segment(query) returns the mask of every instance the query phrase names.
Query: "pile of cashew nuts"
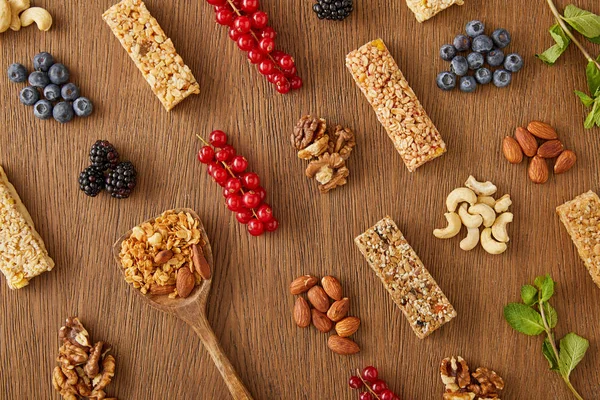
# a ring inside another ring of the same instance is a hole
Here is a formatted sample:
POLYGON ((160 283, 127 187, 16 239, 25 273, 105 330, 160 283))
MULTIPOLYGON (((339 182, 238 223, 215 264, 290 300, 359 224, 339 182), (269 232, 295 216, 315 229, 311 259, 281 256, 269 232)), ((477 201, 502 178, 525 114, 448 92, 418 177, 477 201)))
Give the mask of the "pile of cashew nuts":
POLYGON ((492 255, 500 254, 506 251, 509 238, 506 225, 513 221, 513 214, 507 210, 512 203, 510 195, 506 194, 498 199, 492 197, 497 191, 497 187, 491 182, 479 182, 473 176, 469 176, 464 187, 457 188, 450 193, 446 200, 447 211, 444 215, 449 225, 443 229, 435 229, 433 233, 435 237, 442 239, 452 238, 459 233, 463 224, 467 229, 467 235, 460 243, 460 248, 466 251, 473 250, 480 241, 484 250, 492 255), (483 229, 480 234, 480 228, 483 224, 483 229))
POLYGON ((39 30, 45 31, 49 30, 52 25, 52 17, 48 11, 40 7, 30 7, 30 0, 0 0, 0 33, 7 31, 9 28, 14 31, 19 31, 23 27, 27 27, 35 22, 39 30))

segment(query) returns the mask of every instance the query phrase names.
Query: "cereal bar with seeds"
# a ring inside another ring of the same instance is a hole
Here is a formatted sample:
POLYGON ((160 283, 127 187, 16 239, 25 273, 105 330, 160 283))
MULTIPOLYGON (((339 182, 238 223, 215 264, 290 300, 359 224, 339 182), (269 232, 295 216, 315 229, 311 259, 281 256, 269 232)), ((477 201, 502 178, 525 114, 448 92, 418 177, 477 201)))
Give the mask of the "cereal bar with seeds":
POLYGON ((172 109, 189 95, 199 93, 199 86, 190 69, 177 52, 171 40, 166 35, 155 18, 150 13, 141 0, 124 0, 108 9, 103 15, 104 19, 127 52, 167 111, 172 109))
POLYGON ((415 15, 418 22, 423 22, 431 18, 440 12, 448 8, 453 5, 463 5, 465 1, 461 0, 406 0, 408 6, 415 15))
POLYGON ((405 315, 418 338, 423 339, 456 316, 455 310, 396 225, 390 217, 386 216, 374 226, 356 238, 355 242, 371 267, 380 279, 394 301, 405 315))
POLYGON ((377 116, 410 172, 412 172, 422 165, 440 156, 446 152, 446 146, 438 131, 427 114, 382 40, 377 39, 348 54, 346 58, 346 66, 350 71, 357 85, 361 90, 375 111, 377 116))
POLYGON ((589 191, 562 205, 557 208, 557 212, 566 229, 577 248, 578 252, 596 285, 600 286, 600 199, 596 193, 589 191))
POLYGON ((33 222, 29 213, 23 204, 13 185, 9 182, 6 174, 0 165, 0 271, 5 275, 8 285, 12 289, 19 289, 27 285, 30 279, 43 273, 52 270, 55 262, 49 256, 42 239, 36 230, 33 222))

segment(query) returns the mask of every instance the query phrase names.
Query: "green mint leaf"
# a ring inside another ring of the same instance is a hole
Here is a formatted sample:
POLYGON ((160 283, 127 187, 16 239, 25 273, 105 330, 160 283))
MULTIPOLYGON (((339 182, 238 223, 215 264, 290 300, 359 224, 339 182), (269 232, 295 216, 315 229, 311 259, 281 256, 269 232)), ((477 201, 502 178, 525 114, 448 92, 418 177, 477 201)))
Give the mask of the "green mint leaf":
POLYGON ((560 342, 560 351, 558 363, 560 372, 562 376, 568 378, 570 374, 583 358, 589 346, 589 341, 573 333, 568 333, 560 342))
POLYGON ((587 38, 588 40, 589 41, 596 44, 600 44, 600 36, 593 38, 587 38))
POLYGON ((533 286, 531 285, 524 285, 521 289, 521 297, 523 301, 527 306, 531 306, 536 303, 537 299, 538 290, 533 286))
POLYGON ((589 107, 593 105, 594 101, 595 100, 586 94, 586 93, 576 90, 574 92, 579 98, 583 104, 587 107, 589 107))
POLYGON ((587 38, 595 38, 600 36, 600 16, 597 15, 586 10, 581 9, 573 5, 568 5, 564 11, 565 21, 577 31, 587 38))
POLYGON ((544 62, 550 65, 554 64, 558 59, 564 52, 568 47, 571 41, 564 31, 560 25, 556 24, 549 29, 550 33, 554 40, 555 40, 556 44, 549 48, 541 54, 536 54, 536 58, 537 57, 544 62))
POLYGON ((558 316, 556 310, 548 303, 543 303, 544 314, 547 322, 550 329, 552 329, 556 327, 558 320, 558 316))
POLYGON ((587 129, 591 129, 597 121, 597 115, 600 114, 600 98, 594 102, 594 105, 584 122, 584 128, 587 129))
POLYGON ((590 61, 587 66, 586 70, 586 74, 589 88, 591 94, 595 95, 600 88, 600 70, 593 61, 590 61))
POLYGON ((542 345, 542 350, 543 354, 548 361, 549 363, 549 367, 551 370, 558 371, 559 369, 558 360, 557 360, 550 343, 549 337, 548 339, 547 336, 542 345))
POLYGON ((537 288, 541 290, 542 285, 546 278, 546 276, 539 276, 535 278, 534 283, 537 288))
MULTIPOLYGON (((595 115, 597 116, 595 118, 596 124, 599 128, 600 126, 600 105, 597 108, 595 115)), ((599 97, 596 101, 596 103, 600 104, 600 98, 599 97)))
POLYGON ((536 311, 530 307, 519 303, 511 303, 504 307, 504 316, 506 320, 512 328, 521 333, 532 336, 539 335, 545 331, 541 315, 536 311))
MULTIPOLYGON (((547 301, 553 296, 555 283, 552 279, 549 274, 545 276, 541 282, 540 287, 539 285, 541 294, 540 299, 541 302, 545 302, 547 301)), ((538 278, 536 278, 536 283, 537 285, 538 278)))

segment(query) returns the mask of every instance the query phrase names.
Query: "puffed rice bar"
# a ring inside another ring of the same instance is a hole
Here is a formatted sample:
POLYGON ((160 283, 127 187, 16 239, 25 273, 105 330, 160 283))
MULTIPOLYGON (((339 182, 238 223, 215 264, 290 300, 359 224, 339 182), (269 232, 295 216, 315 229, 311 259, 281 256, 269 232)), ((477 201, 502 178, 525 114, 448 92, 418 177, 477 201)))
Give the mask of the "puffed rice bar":
POLYGON ((380 279, 394 301, 408 320, 417 337, 423 339, 449 321, 457 315, 455 310, 396 225, 390 217, 386 216, 374 226, 356 238, 355 242, 371 267, 380 279))
POLYGON ((431 18, 440 12, 448 8, 453 5, 463 5, 465 1, 461 0, 406 0, 408 6, 415 15, 418 22, 423 22, 431 18))
POLYGON ((377 39, 348 54, 346 58, 346 66, 350 71, 357 85, 361 90, 375 111, 378 119, 385 129, 408 169, 411 173, 422 165, 440 156, 446 152, 446 146, 438 131, 428 116, 384 43, 381 39, 377 39))
POLYGON ((8 285, 12 289, 19 289, 27 285, 30 279, 44 272, 52 270, 54 266, 54 262, 48 254, 43 241, 37 232, 30 215, 23 204, 14 187, 8 180, 5 170, 0 166, 0 271, 5 275, 8 285))
POLYGON ((151 15, 142 0, 124 0, 110 8, 102 15, 104 19, 127 52, 167 111, 172 109, 189 95, 199 93, 199 86, 190 69, 183 61, 181 57, 177 52, 171 40, 166 35, 156 19, 151 15))
POLYGON ((594 282, 600 287, 600 199, 596 193, 589 191, 562 205, 557 208, 557 212, 566 229, 577 248, 579 254, 590 274, 594 282))

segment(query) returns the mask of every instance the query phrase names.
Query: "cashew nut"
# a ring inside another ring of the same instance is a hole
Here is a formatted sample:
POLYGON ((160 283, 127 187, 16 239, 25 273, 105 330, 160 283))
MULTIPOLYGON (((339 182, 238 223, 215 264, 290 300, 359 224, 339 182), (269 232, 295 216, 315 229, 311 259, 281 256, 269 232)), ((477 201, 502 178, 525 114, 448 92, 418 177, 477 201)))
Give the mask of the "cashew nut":
POLYGON ((438 238, 443 239, 451 238, 455 236, 459 233, 462 226, 461 220, 458 214, 453 212, 449 212, 444 214, 445 217, 448 223, 447 227, 443 229, 435 229, 433 232, 434 236, 438 238))
POLYGON ((9 29, 11 22, 12 15, 10 6, 7 0, 0 0, 0 33, 5 31, 9 29))
POLYGON ((510 206, 511 204, 512 206, 512 201, 509 194, 506 194, 497 200, 495 206, 494 204, 494 208, 497 213, 501 213, 507 211, 510 206))
POLYGON ((496 215, 495 211, 491 207, 487 205, 482 203, 478 203, 468 209, 468 213, 481 215, 483 219, 483 225, 486 227, 491 227, 494 223, 496 219, 496 215))
POLYGON ((52 24, 52 17, 48 11, 40 7, 33 7, 24 11, 20 16, 21 24, 24 28, 28 26, 35 22, 39 30, 43 31, 47 31, 51 28, 52 24))
POLYGON ((20 19, 19 14, 29 8, 30 8, 30 0, 8 0, 10 5, 12 14, 11 19, 10 29, 14 31, 19 31, 21 28, 21 23, 20 19))
POLYGON ((482 182, 477 181, 471 174, 465 183, 465 186, 471 189, 478 195, 489 196, 493 195, 497 191, 497 187, 490 181, 482 182))
POLYGON ((479 242, 480 233, 479 232, 479 228, 475 227, 476 228, 468 228, 468 232, 466 237, 460 242, 460 248, 465 251, 469 251, 475 248, 479 242))
POLYGON ((475 204, 477 200, 476 194, 471 190, 467 188, 462 187, 453 190, 447 197, 446 202, 447 208, 449 212, 455 212, 458 206, 462 202, 468 202, 471 206, 475 204))
POLYGON ((495 239, 501 242, 508 242, 509 238, 506 227, 507 224, 513 221, 513 214, 509 212, 505 212, 498 217, 492 226, 492 234, 495 239))
POLYGON ((489 196, 478 196, 477 201, 477 203, 482 203, 487 205, 493 208, 495 207, 496 201, 493 197, 489 196))
POLYGON ((507 247, 506 243, 498 242, 492 238, 492 228, 485 228, 481 234, 481 244, 484 250, 490 254, 496 255, 502 253, 506 251, 507 247))
POLYGON ((483 222, 481 215, 476 215, 470 214, 467 210, 468 207, 466 203, 463 203, 459 208, 458 213, 460 217, 463 224, 468 228, 478 228, 483 222))

